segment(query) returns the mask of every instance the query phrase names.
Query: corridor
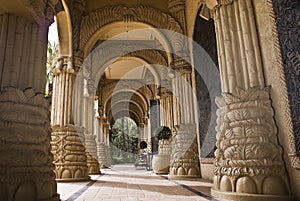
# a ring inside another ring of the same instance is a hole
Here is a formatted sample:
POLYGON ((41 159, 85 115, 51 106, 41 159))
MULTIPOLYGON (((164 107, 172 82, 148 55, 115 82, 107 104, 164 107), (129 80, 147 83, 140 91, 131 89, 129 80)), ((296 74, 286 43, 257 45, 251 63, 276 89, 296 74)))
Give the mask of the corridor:
POLYGON ((111 169, 102 169, 102 175, 91 175, 91 181, 87 182, 74 182, 70 183, 62 182, 58 182, 58 192, 62 201, 126 201, 196 201, 215 200, 210 197, 210 188, 213 184, 211 182, 200 179, 188 180, 168 180, 166 175, 156 175, 151 171, 147 171, 144 169, 135 169, 133 164, 127 164, 123 165, 113 165, 111 169))

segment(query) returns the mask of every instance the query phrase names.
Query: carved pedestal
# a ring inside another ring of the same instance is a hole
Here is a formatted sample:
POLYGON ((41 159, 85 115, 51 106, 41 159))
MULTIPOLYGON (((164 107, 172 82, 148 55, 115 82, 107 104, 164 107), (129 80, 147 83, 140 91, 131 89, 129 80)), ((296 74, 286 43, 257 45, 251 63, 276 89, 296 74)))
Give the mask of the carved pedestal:
POLYGON ((172 149, 171 140, 159 140, 158 154, 166 155, 170 155, 172 153, 172 149))
POLYGON ((198 158, 196 132, 196 128, 194 124, 189 125, 181 125, 177 131, 177 133, 173 139, 172 144, 172 151, 169 178, 178 178, 198 177, 200 176, 198 158))
POLYGON ((100 169, 98 161, 97 151, 96 142, 95 140, 96 136, 92 134, 85 134, 85 145, 87 158, 88 174, 101 174, 100 169))
POLYGON ((111 151, 109 146, 107 145, 105 146, 106 154, 106 159, 108 167, 112 166, 111 165, 111 151))
POLYGON ((77 131, 74 125, 70 125, 66 126, 53 126, 52 129, 53 130, 51 135, 52 137, 51 146, 52 144, 52 152, 54 156, 54 160, 56 177, 58 181, 76 181, 89 180, 87 164, 87 159, 85 151, 84 142, 83 132, 77 131))
POLYGON ((43 94, 35 94, 31 88, 24 91, 14 88, 6 88, 0 95, 0 149, 1 153, 0 164, 0 199, 7 201, 40 200, 55 201, 59 200, 59 195, 56 193, 57 189, 55 179, 53 160, 50 143, 50 116, 48 103, 45 99, 43 94))
POLYGON ((224 93, 222 98, 217 98, 216 101, 219 108, 217 112, 218 117, 217 124, 217 149, 215 153, 216 158, 214 182, 213 195, 221 198, 237 200, 289 200, 290 193, 286 173, 282 159, 282 151, 278 144, 277 137, 277 131, 273 117, 274 114, 269 96, 269 92, 267 89, 251 88, 246 91, 238 91, 238 95, 234 96, 228 93, 224 93))
POLYGON ((97 145, 97 149, 98 161, 101 169, 102 168, 107 168, 109 167, 107 159, 106 152, 105 144, 104 143, 100 143, 97 145))

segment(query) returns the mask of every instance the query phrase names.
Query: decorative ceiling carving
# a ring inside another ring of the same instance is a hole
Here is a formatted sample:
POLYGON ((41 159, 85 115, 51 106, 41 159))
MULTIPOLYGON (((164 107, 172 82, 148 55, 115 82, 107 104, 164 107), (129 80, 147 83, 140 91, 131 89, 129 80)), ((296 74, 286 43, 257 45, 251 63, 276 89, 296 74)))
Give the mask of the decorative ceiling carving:
MULTIPOLYGON (((183 33, 182 29, 177 21, 169 15, 149 6, 138 5, 130 8, 122 5, 116 6, 109 6, 90 13, 83 18, 81 30, 81 42, 80 46, 82 50, 87 43, 90 38, 100 29, 104 26, 116 22, 139 22, 147 24, 152 27, 170 30, 179 33, 183 33)), ((174 43, 178 44, 182 43, 181 38, 180 41, 174 43)))

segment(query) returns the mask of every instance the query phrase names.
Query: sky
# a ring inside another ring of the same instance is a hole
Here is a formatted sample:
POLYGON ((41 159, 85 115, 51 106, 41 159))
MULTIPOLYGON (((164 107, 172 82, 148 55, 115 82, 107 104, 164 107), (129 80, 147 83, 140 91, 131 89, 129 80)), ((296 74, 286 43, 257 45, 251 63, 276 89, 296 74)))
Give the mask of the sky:
POLYGON ((52 22, 52 25, 49 27, 48 40, 52 43, 58 44, 58 37, 57 28, 56 19, 53 20, 55 20, 53 24, 52 22))

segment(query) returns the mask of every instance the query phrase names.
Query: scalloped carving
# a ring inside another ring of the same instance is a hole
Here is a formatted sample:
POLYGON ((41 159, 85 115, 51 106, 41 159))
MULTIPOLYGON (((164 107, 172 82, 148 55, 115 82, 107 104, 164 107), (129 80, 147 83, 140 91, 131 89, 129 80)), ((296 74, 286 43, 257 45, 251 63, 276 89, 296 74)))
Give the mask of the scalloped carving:
POLYGON ((216 159, 214 174, 220 178, 227 175, 232 181, 237 177, 249 176, 255 181, 250 184, 241 185, 245 181, 238 183, 240 187, 235 190, 244 192, 248 185, 250 189, 260 189, 260 185, 263 179, 269 175, 276 175, 281 178, 286 180, 286 173, 281 156, 282 152, 281 148, 278 144, 277 140, 277 130, 273 118, 274 114, 270 103, 269 88, 262 89, 255 87, 246 90, 239 90, 236 96, 229 93, 224 93, 222 99, 218 98, 219 108, 217 112, 218 117, 216 131, 217 129, 217 149, 215 153, 216 159), (259 186, 252 186, 255 184, 259 186))
POLYGON ((50 151, 50 115, 48 102, 42 94, 36 94, 33 89, 27 89, 23 91, 13 87, 7 87, 0 94, 0 150, 1 154, 0 159, 1 172, 6 172, 0 175, 0 183, 3 188, 2 193, 2 200, 6 197, 13 198, 16 200, 35 200, 46 199, 59 200, 59 196, 56 194, 54 172, 53 157, 50 151), (51 184, 54 189, 46 193, 49 189, 43 188, 43 183, 51 184), (8 190, 3 195, 4 189, 8 190))
MULTIPOLYGON (((155 28, 167 29, 179 33, 183 33, 182 29, 177 21, 169 15, 149 6, 140 5, 136 6, 130 8, 122 5, 116 6, 109 6, 99 10, 90 13, 85 17, 84 17, 82 21, 81 34, 81 42, 80 46, 82 50, 83 49, 91 36, 97 32, 100 28, 111 23, 116 22, 122 21, 126 22, 129 21, 133 21, 145 23, 150 25, 155 28)), ((179 44, 178 50, 182 45, 182 40, 177 41, 175 36, 174 44, 175 43, 179 44)))

